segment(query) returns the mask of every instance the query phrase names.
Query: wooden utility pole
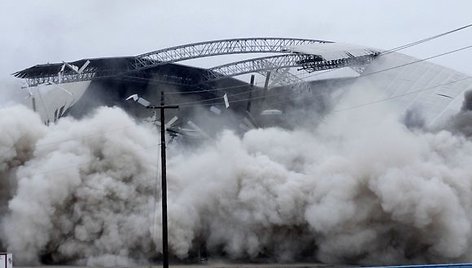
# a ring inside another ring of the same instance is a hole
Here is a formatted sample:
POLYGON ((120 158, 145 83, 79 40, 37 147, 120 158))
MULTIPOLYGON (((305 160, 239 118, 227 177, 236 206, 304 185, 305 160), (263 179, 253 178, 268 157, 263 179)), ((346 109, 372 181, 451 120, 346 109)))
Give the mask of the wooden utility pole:
POLYGON ((162 229, 163 263, 163 267, 168 268, 169 266, 168 238, 167 203, 167 193, 166 170, 166 149, 165 136, 166 132, 165 119, 165 109, 176 109, 180 108, 176 105, 164 105, 164 93, 165 92, 161 91, 161 95, 160 106, 147 106, 148 109, 160 109, 160 121, 161 143, 161 177, 162 185, 161 183, 162 199, 162 229))

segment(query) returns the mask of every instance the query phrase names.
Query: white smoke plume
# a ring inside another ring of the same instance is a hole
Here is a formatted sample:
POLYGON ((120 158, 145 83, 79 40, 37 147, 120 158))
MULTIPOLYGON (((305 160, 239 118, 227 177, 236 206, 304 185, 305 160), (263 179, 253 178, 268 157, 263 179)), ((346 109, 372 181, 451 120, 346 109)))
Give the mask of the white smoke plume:
MULTIPOLYGON (((36 143, 30 142, 35 148, 32 157, 19 168, 16 174, 18 179, 18 189, 8 205, 9 212, 4 222, 7 248, 16 254, 18 262, 28 264, 37 263, 39 256, 52 252, 50 261, 57 262, 112 255, 117 257, 130 255, 134 251, 145 254, 145 250, 150 250, 148 237, 150 224, 149 219, 150 209, 153 202, 154 180, 157 145, 154 132, 138 126, 122 111, 111 109, 102 109, 94 118, 77 122, 70 119, 66 119, 48 129, 36 143)), ((6 129, 14 127, 17 121, 23 122, 21 117, 11 116, 10 125, 6 129)), ((37 118, 33 123, 25 122, 42 126, 37 118)), ((37 134, 37 129, 27 130, 37 134)), ((23 141, 19 138, 14 146, 23 141)))
MULTIPOLYGON (((211 256, 240 260, 268 259, 274 261, 291 261, 310 260, 328 263, 371 264, 411 263, 471 260, 472 232, 472 142, 463 136, 445 130, 435 133, 408 129, 388 107, 381 106, 382 113, 368 108, 354 111, 331 113, 318 127, 290 130, 272 128, 251 130, 241 137, 225 130, 216 139, 191 149, 175 144, 170 144, 168 157, 169 239, 171 255, 180 259, 190 258, 202 247, 211 256)), ((1 156, 2 180, 16 178, 18 186, 9 190, 11 196, 6 214, 2 214, 3 244, 23 265, 44 262, 115 266, 142 263, 160 258, 161 247, 160 198, 156 178, 158 158, 157 133, 152 127, 138 124, 117 108, 101 108, 92 116, 79 121, 64 118, 48 128, 43 127, 37 117, 23 108, 16 107, 0 111, 2 134, 15 129, 11 134, 0 136, 1 151, 17 148, 14 154, 1 156)), ((347 94, 346 99, 357 99, 347 94)))
MULTIPOLYGON (((1 225, 7 212, 7 204, 9 199, 13 197, 16 187, 16 174, 17 168, 33 157, 32 156, 35 145, 39 138, 44 135, 46 128, 40 121, 38 116, 27 109, 22 107, 18 108, 12 107, 0 108, 0 127, 1 131, 0 146, 0 223, 1 225), (17 119, 22 117, 22 121, 17 119)), ((0 229, 0 237, 5 238, 6 236, 0 229)), ((0 247, 5 248, 3 242, 0 238, 0 247)))

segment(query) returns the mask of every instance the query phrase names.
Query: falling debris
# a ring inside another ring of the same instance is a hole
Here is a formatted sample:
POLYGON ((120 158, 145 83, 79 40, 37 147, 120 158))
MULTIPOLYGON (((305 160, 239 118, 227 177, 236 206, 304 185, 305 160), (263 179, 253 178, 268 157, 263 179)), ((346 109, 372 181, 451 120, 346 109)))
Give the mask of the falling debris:
POLYGON ((204 131, 193 122, 191 121, 189 121, 187 122, 189 126, 193 128, 193 129, 199 133, 204 137, 206 138, 210 138, 210 136, 204 131))
POLYGON ((211 106, 210 109, 210 111, 218 115, 222 114, 221 113, 221 110, 214 106, 211 106))
POLYGON ((226 109, 227 108, 229 108, 230 104, 229 106, 229 102, 228 97, 226 92, 223 97, 224 99, 226 109))
POLYGON ((274 109, 268 109, 270 110, 265 110, 261 112, 261 115, 266 116, 273 116, 282 115, 283 113, 282 111, 274 109))
POLYGON ((172 127, 174 124, 178 119, 178 118, 179 117, 175 116, 169 120, 165 125, 165 127, 166 129, 172 127))
POLYGON ((125 99, 128 101, 128 100, 132 100, 139 103, 140 104, 145 107, 149 107, 150 106, 150 102, 145 99, 138 96, 138 94, 134 94, 125 99))

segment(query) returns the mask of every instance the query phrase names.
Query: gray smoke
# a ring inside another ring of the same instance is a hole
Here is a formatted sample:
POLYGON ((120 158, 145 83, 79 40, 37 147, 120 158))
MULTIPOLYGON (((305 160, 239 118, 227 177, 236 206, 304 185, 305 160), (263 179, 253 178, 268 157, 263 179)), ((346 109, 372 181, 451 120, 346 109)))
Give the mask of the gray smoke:
MULTIPOLYGON (((202 247, 210 255, 230 259, 286 261, 315 260, 327 263, 385 264, 471 260, 472 186, 472 142, 463 136, 445 130, 435 133, 409 130, 388 107, 383 106, 373 112, 371 107, 345 113, 331 113, 315 128, 285 130, 277 128, 255 129, 239 136, 230 131, 222 131, 216 139, 191 149, 175 144, 170 145, 168 155, 169 238, 171 254, 180 259, 192 258, 202 247)), ((8 110, 0 110, 0 128, 4 134, 0 138, 1 150, 11 154, 1 154, 2 183, 14 178, 18 186, 7 189, 11 196, 6 214, 2 214, 3 245, 14 254, 18 263, 31 264, 42 262, 116 266, 144 263, 161 256, 160 195, 156 176, 158 159, 157 133, 152 126, 138 124, 117 108, 101 108, 93 116, 77 121, 66 118, 47 128, 43 127, 36 115, 22 107, 13 107, 8 110)))
POLYGON ((464 111, 472 111, 472 91, 467 91, 466 93, 465 91, 463 105, 461 110, 464 111))
MULTIPOLYGON (((38 115, 33 113, 24 107, 6 107, 0 109, 0 127, 1 131, 0 146, 0 224, 3 223, 4 217, 8 210, 7 206, 8 200, 12 198, 16 190, 17 178, 16 176, 17 168, 33 157, 33 153, 36 142, 44 135, 46 128, 41 122, 38 115)), ((0 250, 5 248, 4 241, 0 240, 0 250)), ((4 238, 6 235, 0 229, 0 236, 4 238)))
POLYGON ((472 91, 468 91, 464 93, 464 100, 460 112, 453 116, 449 122, 444 126, 449 129, 454 133, 464 135, 468 137, 472 136, 472 91))
MULTIPOLYGON (((4 230, 8 249, 15 253, 20 263, 33 264, 39 261, 38 257, 48 253, 51 262, 57 262, 86 259, 111 259, 105 256, 111 256, 115 259, 120 260, 129 255, 136 257, 152 249, 148 236, 151 223, 148 215, 153 208, 154 176, 156 172, 156 147, 155 133, 137 125, 122 111, 114 109, 103 109, 98 112, 97 116, 80 122, 66 119, 55 125, 49 127, 39 140, 28 144, 34 147, 33 156, 18 168, 16 174, 18 181, 18 189, 8 205, 9 212, 4 221, 4 230)), ((45 129, 37 118, 32 123, 27 121, 33 133, 45 129), (34 130, 34 124, 42 127, 34 130)), ((12 142, 15 148, 28 141, 17 137, 12 142)), ((18 121, 22 122, 23 118, 10 115, 12 124, 18 121)), ((5 126, 6 130, 14 126, 5 126)), ((27 135, 21 132, 17 135, 27 135)), ((21 112, 25 108, 18 108, 21 112)))
POLYGON ((405 114, 402 121, 405 125, 406 126, 411 129, 422 129, 426 126, 425 121, 423 117, 422 116, 421 112, 416 109, 410 109, 405 112, 405 114))

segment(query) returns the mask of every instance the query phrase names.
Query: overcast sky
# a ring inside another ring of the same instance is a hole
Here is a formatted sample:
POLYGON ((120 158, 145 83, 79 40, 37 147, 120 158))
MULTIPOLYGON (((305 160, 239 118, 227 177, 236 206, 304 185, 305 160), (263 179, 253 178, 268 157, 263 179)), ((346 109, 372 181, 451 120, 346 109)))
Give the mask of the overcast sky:
MULTIPOLYGON (((121 56, 134 55, 170 46, 186 43, 223 38, 268 36, 322 39, 368 46, 383 49, 388 49, 472 23, 472 0, 466 0, 241 0, 141 0, 137 1, 105 0, 77 0, 73 1, 47 0, 0 0, 0 77, 3 81, 13 72, 39 63, 70 61, 88 57, 121 56)), ((472 44, 472 28, 429 43, 402 52, 420 58, 430 56, 472 44)), ((472 49, 457 53, 433 61, 472 75, 472 49)))

